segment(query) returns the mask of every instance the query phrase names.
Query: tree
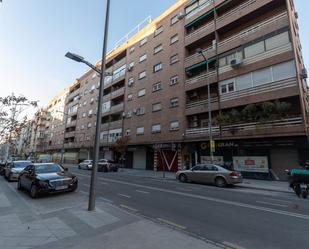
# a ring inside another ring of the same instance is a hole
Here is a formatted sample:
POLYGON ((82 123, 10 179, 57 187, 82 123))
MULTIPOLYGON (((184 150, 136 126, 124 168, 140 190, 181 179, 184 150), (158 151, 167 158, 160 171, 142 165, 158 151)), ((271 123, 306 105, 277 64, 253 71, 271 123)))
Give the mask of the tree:
POLYGON ((22 129, 26 126, 27 122, 27 116, 25 115, 23 116, 24 112, 29 108, 37 107, 37 101, 31 101, 27 98, 21 95, 17 96, 13 93, 5 97, 0 97, 0 143, 8 143, 11 147, 13 138, 17 138, 20 134, 22 129))
POLYGON ((257 119, 258 112, 258 108, 256 104, 251 104, 247 105, 242 111, 242 113, 243 117, 247 120, 245 121, 255 122, 257 119))
POLYGON ((124 167, 125 157, 125 156, 130 139, 128 136, 123 137, 119 138, 118 138, 115 143, 115 150, 121 154, 122 163, 122 167, 124 167))

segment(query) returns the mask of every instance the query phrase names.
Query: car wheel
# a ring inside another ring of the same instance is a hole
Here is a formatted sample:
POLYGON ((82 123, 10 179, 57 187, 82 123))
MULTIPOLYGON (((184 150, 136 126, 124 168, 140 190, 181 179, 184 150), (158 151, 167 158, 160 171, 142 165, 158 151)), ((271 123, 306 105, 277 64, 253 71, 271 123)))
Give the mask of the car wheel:
POLYGON ((215 185, 218 187, 223 188, 227 186, 227 184, 226 180, 222 177, 217 177, 215 180, 215 185))
POLYGON ((11 172, 8 176, 8 178, 7 178, 9 182, 12 182, 13 180, 11 174, 11 172))
POLYGON ((38 193, 37 188, 35 185, 32 185, 30 191, 30 196, 33 198, 37 198, 38 193))
POLYGON ((71 192, 75 192, 77 190, 78 184, 75 184, 71 190, 69 191, 71 192))
POLYGON ((186 180, 188 180, 186 175, 185 174, 181 174, 179 177, 179 180, 184 183, 188 181, 186 180))
POLYGON ((18 178, 17 189, 19 190, 23 190, 23 188, 21 184, 21 180, 19 179, 18 178))

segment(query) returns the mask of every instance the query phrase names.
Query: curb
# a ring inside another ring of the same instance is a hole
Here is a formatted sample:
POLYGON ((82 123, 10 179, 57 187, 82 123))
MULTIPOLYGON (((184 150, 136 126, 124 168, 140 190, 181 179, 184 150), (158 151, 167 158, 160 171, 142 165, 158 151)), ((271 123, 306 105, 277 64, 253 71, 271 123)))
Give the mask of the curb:
POLYGON ((239 185, 236 187, 241 188, 253 189, 267 191, 282 193, 293 193, 292 191, 284 190, 271 189, 267 188, 263 188, 251 186, 239 186, 239 185))

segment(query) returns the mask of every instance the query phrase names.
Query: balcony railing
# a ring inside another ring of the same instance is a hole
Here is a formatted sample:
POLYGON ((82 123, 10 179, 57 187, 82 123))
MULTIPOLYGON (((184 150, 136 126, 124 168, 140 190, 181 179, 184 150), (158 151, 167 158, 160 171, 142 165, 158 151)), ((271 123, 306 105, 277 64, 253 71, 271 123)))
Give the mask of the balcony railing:
POLYGON ((187 80, 186 79, 186 84, 191 85, 202 80, 208 81, 207 80, 208 78, 216 75, 216 71, 214 70, 212 71, 211 71, 207 73, 201 74, 195 77, 191 78, 187 80))
MULTIPOLYGON (((296 128, 303 125, 303 119, 300 117, 293 118, 289 118, 280 120, 269 121, 265 122, 255 122, 239 124, 221 126, 221 131, 223 136, 226 134, 232 134, 250 132, 259 132, 263 131, 270 130, 274 132, 279 128, 291 128, 295 127, 296 128)), ((187 137, 209 136, 209 127, 199 128, 187 129, 185 133, 187 137)), ((213 136, 218 136, 220 133, 220 126, 212 126, 212 132, 213 136)), ((298 129, 296 130, 299 132, 302 130, 298 129)), ((280 129, 278 132, 281 133, 280 129)))
MULTIPOLYGON (((193 101, 186 104, 186 108, 188 109, 200 106, 208 105, 208 99, 203 99, 205 100, 193 101)), ((219 102, 218 101, 218 97, 215 97, 211 98, 211 103, 219 102)))
POLYGON ((209 6, 212 2, 212 0, 209 0, 207 1, 201 5, 194 9, 186 15, 185 19, 188 19, 195 15, 195 14, 209 6))
MULTIPOLYGON (((283 19, 287 17, 287 12, 285 11, 268 19, 258 23, 234 35, 218 43, 218 48, 222 47, 223 46, 236 40, 238 40, 258 31, 264 28, 265 27, 281 21, 283 19)), ((199 53, 196 53, 192 55, 188 57, 184 60, 188 63, 193 60, 200 56, 199 53)), ((213 46, 210 46, 203 51, 206 53, 208 53, 213 50, 213 46)))
POLYGON ((110 112, 115 112, 122 111, 124 108, 124 103, 120 103, 120 104, 112 106, 110 110, 110 112))
POLYGON ((238 91, 220 95, 220 101, 222 102, 229 101, 234 99, 243 98, 254 95, 267 93, 273 91, 277 91, 283 89, 297 86, 297 82, 296 78, 289 78, 291 79, 287 79, 266 84, 238 91))
POLYGON ((102 124, 102 128, 100 129, 105 130, 112 129, 121 128, 122 126, 122 120, 117 120, 119 121, 115 121, 108 123, 106 123, 102 124))
POLYGON ((124 93, 125 88, 123 87, 121 88, 116 90, 111 93, 111 97, 114 97, 119 95, 123 95, 124 93))

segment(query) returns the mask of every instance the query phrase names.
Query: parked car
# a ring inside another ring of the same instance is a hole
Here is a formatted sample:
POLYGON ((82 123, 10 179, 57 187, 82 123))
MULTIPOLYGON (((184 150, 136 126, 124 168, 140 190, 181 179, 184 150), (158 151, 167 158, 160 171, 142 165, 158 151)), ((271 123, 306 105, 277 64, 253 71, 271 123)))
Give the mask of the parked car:
POLYGON ((78 167, 79 169, 90 170, 92 169, 93 164, 93 160, 85 160, 79 164, 78 167))
POLYGON ((232 185, 236 184, 241 183, 243 179, 241 174, 235 171, 231 171, 217 165, 207 164, 201 164, 194 167, 189 170, 185 170, 179 171, 176 173, 176 177, 179 181, 184 182, 194 182, 199 183, 214 184, 219 187, 225 187, 228 185, 232 185))
POLYGON ((21 173, 18 179, 18 190, 25 189, 29 191, 31 197, 34 198, 38 197, 39 194, 46 193, 72 192, 76 190, 78 186, 78 180, 76 176, 68 171, 68 170, 57 164, 51 163, 35 163, 26 167, 21 173))
POLYGON ((103 172, 117 172, 119 168, 119 164, 114 162, 114 161, 106 159, 100 159, 98 163, 98 171, 103 172))
POLYGON ((13 161, 5 166, 4 170, 4 174, 5 178, 9 181, 17 181, 20 173, 25 168, 33 162, 30 161, 13 161))
POLYGON ((4 175, 6 163, 6 161, 1 161, 0 164, 0 175, 4 175))

